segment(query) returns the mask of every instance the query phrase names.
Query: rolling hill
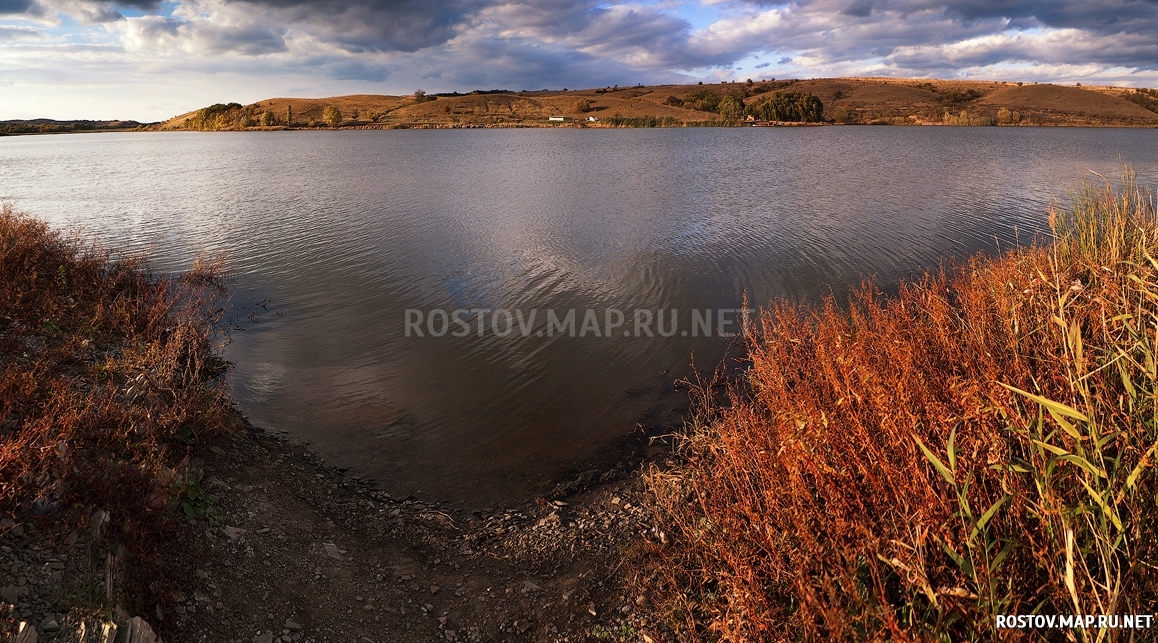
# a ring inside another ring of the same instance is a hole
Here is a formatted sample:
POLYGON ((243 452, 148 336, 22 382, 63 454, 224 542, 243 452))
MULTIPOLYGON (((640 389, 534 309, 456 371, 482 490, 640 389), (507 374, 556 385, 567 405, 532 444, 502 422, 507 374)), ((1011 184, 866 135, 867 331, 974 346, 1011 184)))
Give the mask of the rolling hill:
POLYGON ((739 119, 726 120, 709 106, 730 95, 751 107, 778 92, 797 92, 815 95, 823 102, 823 121, 854 124, 972 124, 976 125, 1158 127, 1158 91, 1002 82, 876 78, 830 78, 699 85, 672 85, 598 88, 573 91, 521 91, 489 90, 460 94, 396 96, 356 95, 322 98, 272 98, 248 105, 219 104, 174 117, 153 127, 162 130, 218 130, 329 127, 376 129, 407 128, 570 126, 594 127, 622 125, 652 126, 738 124, 739 119), (332 110, 327 123, 326 107, 335 107, 340 116, 332 110))

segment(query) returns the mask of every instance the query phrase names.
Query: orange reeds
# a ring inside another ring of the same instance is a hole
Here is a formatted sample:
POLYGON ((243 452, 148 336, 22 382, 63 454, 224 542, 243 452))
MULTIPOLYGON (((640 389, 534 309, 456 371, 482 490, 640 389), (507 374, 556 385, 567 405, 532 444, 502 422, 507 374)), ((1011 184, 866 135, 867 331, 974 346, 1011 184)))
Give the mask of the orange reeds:
MULTIPOLYGON (((1073 198, 1072 209, 1051 212, 1052 241, 928 275, 887 299, 866 285, 843 309, 830 301, 817 311, 782 302, 761 311, 749 330, 747 377, 731 385, 728 404, 710 404, 704 395, 684 447, 683 467, 649 475, 661 519, 675 537, 656 553, 662 561, 652 587, 670 625, 685 639, 842 641, 1015 640, 1026 633, 994 627, 998 614, 1148 614, 1158 600, 1158 482, 1150 463, 1158 454, 1158 227, 1152 195, 1140 190, 1127 170, 1120 188, 1087 186, 1073 198)), ((1128 640, 1128 631, 1054 631, 1073 640, 1128 640)))

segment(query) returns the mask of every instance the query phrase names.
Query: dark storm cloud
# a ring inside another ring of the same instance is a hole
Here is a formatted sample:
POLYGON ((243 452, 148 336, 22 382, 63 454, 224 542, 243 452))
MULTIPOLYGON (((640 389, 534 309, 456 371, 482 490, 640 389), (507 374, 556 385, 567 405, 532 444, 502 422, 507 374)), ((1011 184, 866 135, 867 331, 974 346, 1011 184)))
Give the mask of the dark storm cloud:
POLYGON ((35 4, 30 0, 0 0, 0 15, 16 15, 29 13, 35 4))
POLYGON ((467 15, 485 6, 483 0, 452 0, 444 2, 425 0, 236 0, 235 5, 247 5, 283 24, 297 25, 351 53, 390 51, 412 52, 423 48, 442 44, 454 36, 456 27, 462 24, 467 15))
POLYGON ((1149 71, 1158 67, 1158 48, 1154 34, 1158 32, 1158 0, 1066 0, 1059 2, 995 0, 802 0, 792 3, 739 0, 733 7, 749 6, 751 11, 778 11, 779 24, 767 33, 771 51, 803 52, 813 64, 845 67, 875 61, 898 74, 920 75, 953 73, 965 68, 1012 63, 1039 65, 1097 65, 1149 71))
POLYGON ((1153 28, 1158 20, 1158 3, 1151 0, 1091 0, 1083 2, 1017 2, 1006 0, 995 0, 976 2, 954 0, 943 5, 951 12, 966 19, 988 18, 1033 19, 1048 27, 1088 29, 1102 33, 1127 32, 1153 28))

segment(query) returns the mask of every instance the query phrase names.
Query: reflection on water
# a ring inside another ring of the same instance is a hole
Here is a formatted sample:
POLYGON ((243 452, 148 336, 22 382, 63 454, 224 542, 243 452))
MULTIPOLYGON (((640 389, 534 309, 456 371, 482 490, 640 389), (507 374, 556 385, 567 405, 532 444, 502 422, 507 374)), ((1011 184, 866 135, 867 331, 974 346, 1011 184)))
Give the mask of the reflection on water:
POLYGON ((661 413, 681 403, 670 382, 687 375, 693 350, 699 367, 715 365, 723 340, 685 337, 477 337, 404 337, 405 309, 579 309, 668 309, 737 308, 745 291, 755 303, 782 296, 814 302, 873 276, 886 289, 942 260, 1027 240, 1040 228, 1045 207, 1093 170, 1114 174, 1119 156, 1133 163, 1145 183, 1158 179, 1158 132, 1151 130, 833 127, 790 129, 580 130, 101 134, 0 139, 0 198, 57 223, 81 225, 122 250, 148 249, 159 269, 183 269, 202 251, 226 251, 237 274, 236 304, 269 300, 229 347, 236 398, 255 423, 309 441, 330 461, 377 479, 390 491, 483 503, 535 493, 626 432, 649 410, 661 413))

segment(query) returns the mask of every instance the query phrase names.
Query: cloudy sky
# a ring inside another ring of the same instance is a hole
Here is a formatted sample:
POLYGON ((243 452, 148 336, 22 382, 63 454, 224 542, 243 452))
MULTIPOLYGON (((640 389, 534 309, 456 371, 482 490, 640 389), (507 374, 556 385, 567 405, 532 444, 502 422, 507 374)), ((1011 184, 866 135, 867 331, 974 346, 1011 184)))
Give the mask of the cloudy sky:
POLYGON ((787 3, 758 0, 643 0, 622 2, 589 0, 0 0, 0 118, 122 118, 158 120, 215 102, 251 102, 272 96, 321 96, 350 93, 409 93, 419 87, 431 92, 487 88, 554 89, 624 84, 845 75, 998 79, 1158 87, 1158 0, 803 0, 787 3))

